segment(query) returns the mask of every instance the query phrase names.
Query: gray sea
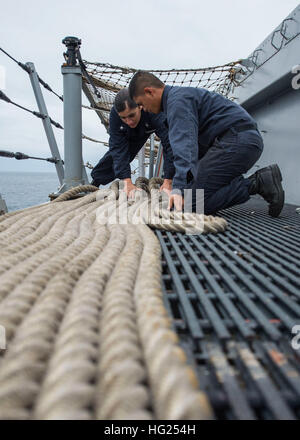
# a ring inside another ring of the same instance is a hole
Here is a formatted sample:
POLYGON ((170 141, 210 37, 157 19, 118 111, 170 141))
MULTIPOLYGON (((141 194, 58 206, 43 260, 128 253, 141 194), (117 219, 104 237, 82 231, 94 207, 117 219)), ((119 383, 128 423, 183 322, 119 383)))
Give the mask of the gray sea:
POLYGON ((5 201, 9 212, 12 211, 44 203, 49 201, 48 194, 58 191, 59 181, 56 173, 42 172, 6 172, 0 171, 0 194, 5 201))

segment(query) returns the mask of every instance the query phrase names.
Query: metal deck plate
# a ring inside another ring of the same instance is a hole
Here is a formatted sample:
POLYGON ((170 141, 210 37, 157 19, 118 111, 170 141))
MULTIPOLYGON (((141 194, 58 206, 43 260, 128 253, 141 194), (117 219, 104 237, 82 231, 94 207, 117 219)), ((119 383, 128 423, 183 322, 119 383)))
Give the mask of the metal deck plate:
POLYGON ((181 343, 198 374, 200 386, 209 396, 217 419, 300 419, 300 348, 300 337, 292 333, 293 326, 300 325, 300 216, 292 205, 285 205, 280 218, 271 218, 267 213, 267 204, 262 200, 255 197, 246 203, 220 212, 228 221, 229 227, 225 233, 194 236, 162 231, 155 231, 162 247, 162 278, 165 303, 181 343))

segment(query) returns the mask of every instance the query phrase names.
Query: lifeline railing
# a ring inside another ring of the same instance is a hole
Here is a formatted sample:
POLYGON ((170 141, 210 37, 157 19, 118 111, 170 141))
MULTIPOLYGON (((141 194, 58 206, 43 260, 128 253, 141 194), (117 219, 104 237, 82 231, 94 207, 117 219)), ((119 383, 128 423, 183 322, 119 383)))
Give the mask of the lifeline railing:
MULTIPOLYGON (((39 111, 35 111, 21 105, 8 97, 4 92, 0 90, 0 99, 9 104, 16 106, 22 110, 30 113, 34 116, 42 120, 52 157, 48 158, 35 157, 19 152, 13 152, 4 150, 0 150, 0 156, 14 158, 18 160, 29 159, 45 160, 55 164, 56 170, 61 187, 58 194, 70 188, 79 184, 89 183, 88 177, 85 168, 93 168, 88 162, 84 166, 81 153, 80 167, 76 171, 71 162, 70 164, 72 177, 70 177, 70 169, 67 163, 61 158, 56 141, 52 126, 66 131, 66 127, 53 119, 49 116, 45 102, 40 85, 53 94, 61 101, 65 104, 64 97, 55 92, 38 74, 33 63, 23 63, 17 60, 2 48, 0 48, 0 51, 21 67, 24 71, 28 73, 35 96, 39 111), (74 170, 76 175, 73 175, 74 170)), ((106 145, 107 143, 93 138, 80 132, 80 139, 84 139, 106 145)), ((72 150, 67 155, 72 156, 72 150)), ((82 125, 80 114, 80 126, 82 125)), ((82 152, 82 145, 79 150, 82 152)), ((82 105, 83 108, 89 107, 82 105)), ((65 151, 65 157, 66 159, 66 149, 65 151)), ((69 72, 66 69, 65 73, 69 72)), ((71 115, 71 120, 74 118, 71 115)))

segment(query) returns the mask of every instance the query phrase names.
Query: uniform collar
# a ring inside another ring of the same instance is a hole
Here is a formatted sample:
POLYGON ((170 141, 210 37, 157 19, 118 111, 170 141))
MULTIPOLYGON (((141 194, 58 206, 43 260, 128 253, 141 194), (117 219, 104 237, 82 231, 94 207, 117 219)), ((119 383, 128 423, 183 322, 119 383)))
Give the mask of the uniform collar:
POLYGON ((167 107, 167 100, 169 92, 171 88, 171 86, 167 85, 165 85, 164 90, 162 95, 161 104, 161 111, 166 113, 167 107))

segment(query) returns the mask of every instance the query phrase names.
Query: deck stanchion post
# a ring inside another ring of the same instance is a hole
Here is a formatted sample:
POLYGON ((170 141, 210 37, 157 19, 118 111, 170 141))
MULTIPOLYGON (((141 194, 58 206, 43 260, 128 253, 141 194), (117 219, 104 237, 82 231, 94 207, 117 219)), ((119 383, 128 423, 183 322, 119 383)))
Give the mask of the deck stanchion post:
POLYGON ((144 165, 145 159, 145 146, 143 146, 141 150, 138 153, 138 163, 139 177, 145 177, 145 163, 144 165))
POLYGON ((149 179, 153 177, 154 167, 154 162, 155 152, 154 147, 155 149, 154 138, 154 134, 152 134, 150 138, 150 152, 149 169, 149 179))
POLYGON ((60 184, 64 183, 63 182, 64 174, 64 169, 63 165, 58 148, 47 109, 41 89, 38 75, 36 71, 34 63, 27 62, 26 65, 29 69, 29 74, 31 83, 34 93, 38 107, 40 113, 47 116, 47 117, 41 120, 43 124, 51 152, 53 158, 60 160, 55 164, 57 174, 60 184))
POLYGON ((162 177, 163 164, 164 158, 163 160, 162 143, 160 142, 157 155, 155 167, 154 174, 155 177, 162 177))
POLYGON ((64 160, 65 166, 64 191, 76 186, 84 184, 82 169, 82 83, 82 79, 81 68, 77 61, 77 52, 82 41, 75 37, 65 37, 62 42, 67 46, 67 51, 64 55, 67 62, 62 65, 64 105, 64 160))

